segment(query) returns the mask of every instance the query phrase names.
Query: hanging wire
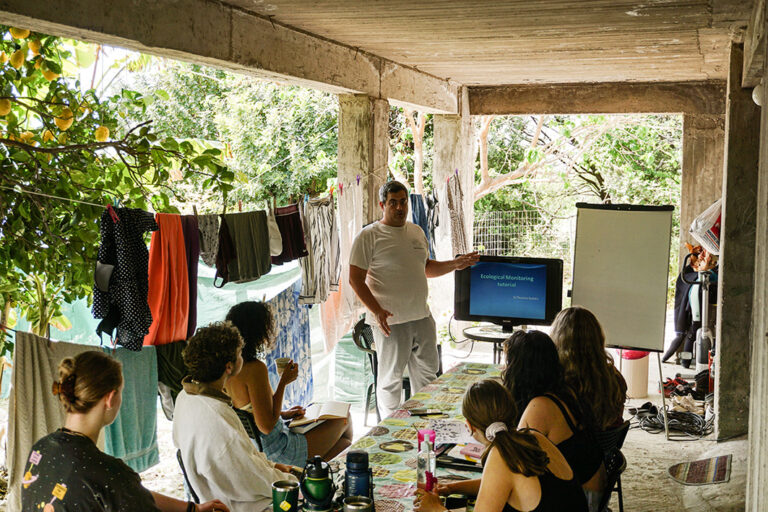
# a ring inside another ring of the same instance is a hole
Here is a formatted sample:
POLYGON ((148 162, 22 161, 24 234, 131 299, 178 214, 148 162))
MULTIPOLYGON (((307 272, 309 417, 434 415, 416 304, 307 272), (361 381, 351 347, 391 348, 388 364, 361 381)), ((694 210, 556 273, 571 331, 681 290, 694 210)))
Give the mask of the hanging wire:
POLYGON ((0 185, 0 188, 8 190, 19 193, 23 193, 45 197, 65 201, 75 202, 98 207, 101 208, 105 208, 104 205, 78 199, 61 197, 38 192, 31 191, 17 187, 11 187, 0 185))

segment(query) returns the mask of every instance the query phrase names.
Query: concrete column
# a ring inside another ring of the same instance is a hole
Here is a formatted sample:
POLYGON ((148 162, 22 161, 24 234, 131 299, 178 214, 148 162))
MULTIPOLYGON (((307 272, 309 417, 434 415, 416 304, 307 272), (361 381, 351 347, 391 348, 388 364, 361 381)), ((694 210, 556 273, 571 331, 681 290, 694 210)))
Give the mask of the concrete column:
MULTIPOLYGON (((467 239, 472 245, 474 192, 474 139, 469 108, 467 89, 463 87, 460 96, 459 109, 460 115, 433 115, 434 137, 433 185, 438 192, 440 213, 435 235, 436 257, 439 261, 453 258, 449 212, 444 192, 446 180, 451 177, 455 177, 457 169, 464 194, 463 208, 467 239)), ((447 323, 453 310, 454 278, 452 273, 440 278, 429 280, 433 307, 438 310, 432 312, 439 324, 447 323)))
MULTIPOLYGON (((354 223, 354 233, 370 222, 377 220, 382 216, 378 203, 378 189, 386 181, 387 171, 387 162, 389 105, 386 100, 376 99, 363 95, 339 95, 338 180, 347 186, 340 198, 340 222, 344 225, 354 223), (359 175, 360 180, 358 185, 357 180, 359 175)), ((342 253, 348 253, 350 247, 342 242, 342 253)))
POLYGON ((720 300, 717 316, 716 382, 715 386, 716 436, 719 440, 746 433, 749 416, 750 380, 745 371, 750 365, 752 309, 754 287, 756 218, 760 135, 760 110, 752 100, 752 89, 742 89, 743 45, 732 43, 727 92, 723 181, 723 195, 720 266, 718 293, 720 300))
POLYGON ((722 195, 723 173, 724 130, 725 118, 721 115, 707 115, 685 114, 683 120, 682 181, 680 223, 680 266, 687 252, 685 242, 697 245, 688 233, 692 220, 722 195))
MULTIPOLYGON (((755 243, 754 295, 752 309, 752 324, 751 391, 749 404, 749 460, 747 476, 746 510, 755 512, 768 510, 768 401, 766 397, 768 393, 768 108, 765 108, 768 95, 765 77, 759 86, 762 102, 759 175, 756 204, 757 225, 755 243)), ((767 60, 763 60, 763 77, 768 76, 767 60)))

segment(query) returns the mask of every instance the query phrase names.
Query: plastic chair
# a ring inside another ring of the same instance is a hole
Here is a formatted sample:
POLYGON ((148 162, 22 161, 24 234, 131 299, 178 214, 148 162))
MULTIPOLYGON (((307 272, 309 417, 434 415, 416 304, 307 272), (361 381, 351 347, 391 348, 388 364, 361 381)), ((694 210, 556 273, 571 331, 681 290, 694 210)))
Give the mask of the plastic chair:
POLYGON ((605 490, 598 509, 601 512, 605 512, 613 492, 617 492, 619 505, 619 512, 623 512, 623 495, 620 476, 626 468, 626 459, 620 450, 616 450, 605 465, 607 477, 605 490))
POLYGON ((263 452, 262 444, 260 439, 261 433, 255 423, 255 421, 251 412, 240 409, 233 406, 233 408, 236 413, 249 437, 255 441, 259 451, 263 452))
POLYGON ((184 480, 186 487, 192 499, 193 503, 199 504, 200 501, 196 493, 192 487, 187 475, 187 473, 182 459, 181 450, 177 450, 176 455, 184 480))
MULTIPOLYGON (((375 396, 377 386, 378 364, 377 354, 373 346, 374 339, 371 327, 365 323, 365 315, 355 325, 353 331, 353 340, 358 349, 366 353, 368 356, 372 371, 373 377, 373 382, 368 387, 366 391, 364 421, 364 425, 367 425, 367 419, 370 408, 372 397, 375 401, 375 407, 377 423, 381 421, 381 417, 378 405, 378 401, 375 396)), ((410 398, 410 381, 408 377, 403 377, 403 388, 406 400, 410 398)))
POLYGON ((623 512, 623 494, 621 484, 621 474, 626 468, 626 460, 620 450, 626 438, 631 423, 627 420, 617 428, 595 433, 595 439, 602 449, 604 454, 604 463, 606 468, 607 478, 606 489, 599 509, 601 512, 606 509, 612 493, 617 491, 619 503, 619 511, 623 512))

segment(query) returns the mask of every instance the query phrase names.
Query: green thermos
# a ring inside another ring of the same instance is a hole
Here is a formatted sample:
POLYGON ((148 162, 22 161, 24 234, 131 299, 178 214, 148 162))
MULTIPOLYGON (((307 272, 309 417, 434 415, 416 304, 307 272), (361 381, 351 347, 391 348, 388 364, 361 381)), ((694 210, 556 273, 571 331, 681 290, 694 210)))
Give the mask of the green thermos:
POLYGON ((331 510, 331 506, 336 492, 336 486, 333 480, 332 472, 330 466, 319 456, 315 456, 307 462, 301 477, 301 490, 305 500, 304 508, 308 511, 318 512, 331 510))

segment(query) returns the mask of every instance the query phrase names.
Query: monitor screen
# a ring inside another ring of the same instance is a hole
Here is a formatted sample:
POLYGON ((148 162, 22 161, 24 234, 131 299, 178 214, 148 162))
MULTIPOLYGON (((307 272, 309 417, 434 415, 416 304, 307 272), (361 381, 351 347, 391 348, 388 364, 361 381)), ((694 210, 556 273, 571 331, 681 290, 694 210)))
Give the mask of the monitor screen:
POLYGON ((560 259, 482 256, 476 265, 456 273, 455 306, 455 317, 460 320, 487 321, 502 324, 520 325, 525 324, 549 324, 562 307, 562 289, 563 265, 560 259))

